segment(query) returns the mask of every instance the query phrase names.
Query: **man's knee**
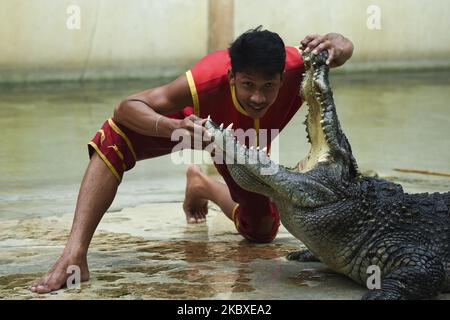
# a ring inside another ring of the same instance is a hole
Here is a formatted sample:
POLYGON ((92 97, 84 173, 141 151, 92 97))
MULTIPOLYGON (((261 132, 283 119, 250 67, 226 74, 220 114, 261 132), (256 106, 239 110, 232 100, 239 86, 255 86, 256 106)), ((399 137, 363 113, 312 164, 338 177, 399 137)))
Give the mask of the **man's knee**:
POLYGON ((239 232, 243 237, 252 242, 259 243, 268 243, 272 242, 275 238, 278 232, 279 226, 279 220, 272 217, 266 217, 265 219, 263 218, 258 225, 252 226, 246 230, 238 229, 239 232))

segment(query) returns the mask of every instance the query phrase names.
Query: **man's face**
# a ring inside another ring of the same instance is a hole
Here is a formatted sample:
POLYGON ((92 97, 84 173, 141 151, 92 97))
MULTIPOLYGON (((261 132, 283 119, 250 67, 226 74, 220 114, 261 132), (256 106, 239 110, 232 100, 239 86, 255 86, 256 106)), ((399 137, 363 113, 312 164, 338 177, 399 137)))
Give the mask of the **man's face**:
POLYGON ((282 84, 282 75, 278 73, 272 76, 265 75, 261 73, 253 72, 237 72, 233 73, 230 69, 229 75, 231 83, 235 86, 236 92, 236 96, 239 102, 251 118, 255 119, 263 117, 271 105, 275 102, 282 84))

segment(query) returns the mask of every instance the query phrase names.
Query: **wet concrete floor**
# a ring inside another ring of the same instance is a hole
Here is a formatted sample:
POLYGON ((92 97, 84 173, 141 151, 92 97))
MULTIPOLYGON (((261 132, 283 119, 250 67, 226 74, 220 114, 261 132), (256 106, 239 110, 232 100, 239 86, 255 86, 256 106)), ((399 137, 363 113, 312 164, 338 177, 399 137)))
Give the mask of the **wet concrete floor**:
POLYGON ((39 219, 11 220, 2 223, 0 229, 0 246, 2 254, 0 260, 0 298, 7 299, 100 299, 107 298, 130 299, 325 299, 358 299, 365 290, 342 276, 333 273, 320 263, 303 263, 286 261, 285 257, 288 252, 304 247, 283 229, 272 244, 252 244, 240 237, 229 220, 212 205, 210 209, 207 223, 196 225, 185 225, 180 203, 166 203, 141 206, 107 214, 94 237, 89 255, 91 279, 79 289, 64 289, 50 294, 40 295, 29 292, 27 288, 32 281, 46 272, 60 253, 65 243, 72 218, 70 214, 39 219))
MULTIPOLYGON (((41 295, 29 292, 27 288, 33 280, 45 274, 62 250, 66 240, 72 218, 71 214, 44 218, 3 221, 0 227, 0 299, 220 299, 359 299, 366 289, 343 276, 334 273, 321 263, 304 263, 288 261, 285 256, 289 252, 305 247, 282 228, 276 240, 269 244, 252 244, 241 238, 230 221, 214 206, 210 206, 207 224, 185 225, 180 203, 160 203, 140 206, 108 213, 101 223, 94 237, 88 257, 91 275, 90 281, 82 284, 81 288, 63 289, 53 293, 41 295)), ((450 299, 450 294, 440 295, 438 299, 450 299)))

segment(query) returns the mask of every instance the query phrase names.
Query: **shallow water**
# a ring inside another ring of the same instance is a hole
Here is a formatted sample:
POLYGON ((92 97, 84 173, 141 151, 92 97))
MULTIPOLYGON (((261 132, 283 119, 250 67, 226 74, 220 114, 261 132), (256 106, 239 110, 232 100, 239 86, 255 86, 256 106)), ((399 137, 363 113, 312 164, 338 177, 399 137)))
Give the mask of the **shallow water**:
MULTIPOLYGON (((34 87, 0 88, 0 125, 2 132, 0 157, 0 297, 17 299, 46 298, 90 299, 95 298, 179 298, 286 299, 358 299, 365 289, 345 278, 332 273, 321 263, 294 263, 286 261, 284 254, 302 245, 282 228, 275 242, 267 245, 250 245, 237 234, 233 225, 212 205, 207 225, 185 226, 181 205, 184 195, 186 165, 173 165, 169 156, 138 163, 134 169, 126 174, 117 197, 94 237, 89 256, 92 280, 79 291, 63 290, 51 295, 38 296, 29 293, 25 288, 33 279, 43 274, 59 255, 67 238, 80 181, 88 161, 86 143, 112 113, 114 106, 127 95, 157 85, 161 82, 120 82, 77 84, 51 84, 34 87)), ((393 168, 408 168, 450 173, 450 159, 450 73, 331 76, 335 99, 343 129, 349 139, 362 172, 371 171, 402 184, 408 192, 450 191, 450 178, 395 172, 393 168)), ((293 166, 309 151, 302 121, 308 108, 303 107, 280 136, 280 163, 293 166)), ((449 294, 440 298, 449 299, 449 294)))

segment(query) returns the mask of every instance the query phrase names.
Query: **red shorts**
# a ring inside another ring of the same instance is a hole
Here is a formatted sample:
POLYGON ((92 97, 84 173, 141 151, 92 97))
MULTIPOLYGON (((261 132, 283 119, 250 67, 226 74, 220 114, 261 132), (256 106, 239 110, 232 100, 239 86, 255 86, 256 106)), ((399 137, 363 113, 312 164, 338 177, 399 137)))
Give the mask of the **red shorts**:
MULTIPOLYGON (((137 161, 170 154, 172 150, 179 142, 164 138, 152 137, 139 134, 116 122, 112 119, 108 119, 88 144, 90 158, 96 151, 120 183, 124 173, 134 167, 137 161)), ((229 189, 233 200, 238 203, 233 211, 233 220, 239 233, 248 240, 258 242, 271 242, 277 234, 280 223, 279 215, 275 205, 269 198, 243 189, 233 180, 225 164, 214 164, 223 177, 229 189)), ((175 119, 182 119, 194 113, 192 107, 186 107, 182 111, 166 116, 175 119)))

